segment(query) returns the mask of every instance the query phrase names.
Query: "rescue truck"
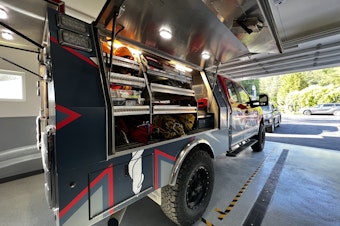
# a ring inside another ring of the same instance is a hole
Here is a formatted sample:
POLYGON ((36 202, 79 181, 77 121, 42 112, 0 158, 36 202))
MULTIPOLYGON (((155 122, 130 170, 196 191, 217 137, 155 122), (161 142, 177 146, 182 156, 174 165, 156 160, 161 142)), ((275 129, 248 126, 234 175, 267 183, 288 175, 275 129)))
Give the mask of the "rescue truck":
POLYGON ((214 186, 213 158, 225 154, 230 156, 250 146, 255 153, 263 150, 265 142, 265 130, 260 106, 268 105, 268 95, 259 95, 258 100, 253 100, 239 83, 217 74, 218 63, 215 59, 223 59, 230 49, 238 47, 232 45, 235 38, 231 33, 226 36, 222 31, 227 30, 212 14, 205 14, 201 9, 206 7, 202 1, 157 1, 107 0, 96 21, 88 23, 65 14, 63 2, 48 6, 41 51, 39 55, 41 79, 39 83, 39 94, 41 98, 41 110, 37 120, 38 147, 41 151, 45 178, 46 199, 55 216, 57 226, 93 225, 104 221, 108 225, 119 224, 127 207, 133 203, 147 196, 159 204, 165 215, 178 225, 190 225, 199 220, 208 205, 214 186), (205 69, 212 64, 216 64, 216 71, 205 69), (158 32, 164 33, 166 40, 160 37, 158 32), (164 28, 160 26, 161 22, 168 22, 164 28), (182 20, 185 14, 188 20, 182 20))

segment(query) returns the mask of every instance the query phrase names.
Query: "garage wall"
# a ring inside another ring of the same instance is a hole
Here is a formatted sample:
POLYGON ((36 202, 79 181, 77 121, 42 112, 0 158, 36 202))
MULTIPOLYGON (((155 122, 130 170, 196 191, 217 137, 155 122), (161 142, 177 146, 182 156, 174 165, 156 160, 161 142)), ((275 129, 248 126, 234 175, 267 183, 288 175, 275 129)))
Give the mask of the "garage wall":
MULTIPOLYGON (((36 142, 35 119, 39 112, 40 100, 36 93, 36 83, 38 79, 36 76, 4 61, 0 59, 0 69, 7 70, 24 72, 25 92, 25 101, 6 101, 0 100, 0 179, 41 169, 41 165, 40 154, 36 147, 36 142)), ((37 54, 3 47, 0 47, 0 55, 5 58, 14 62, 34 72, 38 73, 38 65, 37 54)))

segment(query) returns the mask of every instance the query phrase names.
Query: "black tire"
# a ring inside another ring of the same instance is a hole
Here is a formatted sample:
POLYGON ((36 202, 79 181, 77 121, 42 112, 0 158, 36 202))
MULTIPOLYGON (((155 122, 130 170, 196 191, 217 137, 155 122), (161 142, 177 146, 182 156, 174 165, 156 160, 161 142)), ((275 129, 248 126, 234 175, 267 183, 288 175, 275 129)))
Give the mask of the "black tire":
POLYGON ((167 217, 177 224, 182 226, 191 225, 200 219, 209 203, 213 189, 214 183, 214 171, 211 159, 208 153, 197 148, 191 152, 184 162, 179 172, 176 184, 174 187, 168 185, 162 188, 162 199, 161 208, 167 217))
POLYGON ((269 126, 271 127, 267 127, 267 131, 270 133, 273 133, 275 129, 275 123, 273 119, 273 123, 269 126))
POLYGON ((252 144, 252 148, 254 152, 259 152, 263 150, 265 143, 265 129, 263 124, 260 124, 259 130, 257 135, 252 138, 257 140, 257 141, 253 146, 252 144))

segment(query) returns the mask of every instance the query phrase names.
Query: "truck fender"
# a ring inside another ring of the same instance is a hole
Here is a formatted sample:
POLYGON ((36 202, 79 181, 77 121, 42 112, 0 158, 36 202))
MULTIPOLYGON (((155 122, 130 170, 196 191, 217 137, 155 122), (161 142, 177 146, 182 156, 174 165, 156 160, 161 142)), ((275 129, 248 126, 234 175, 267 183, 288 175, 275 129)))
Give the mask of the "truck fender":
POLYGON ((179 154, 177 159, 172 169, 172 170, 169 181, 169 185, 171 186, 175 186, 179 171, 186 157, 187 157, 191 150, 198 146, 203 150, 204 150, 212 157, 210 158, 214 158, 214 155, 213 150, 211 146, 207 140, 201 139, 196 139, 191 142, 187 144, 179 154))

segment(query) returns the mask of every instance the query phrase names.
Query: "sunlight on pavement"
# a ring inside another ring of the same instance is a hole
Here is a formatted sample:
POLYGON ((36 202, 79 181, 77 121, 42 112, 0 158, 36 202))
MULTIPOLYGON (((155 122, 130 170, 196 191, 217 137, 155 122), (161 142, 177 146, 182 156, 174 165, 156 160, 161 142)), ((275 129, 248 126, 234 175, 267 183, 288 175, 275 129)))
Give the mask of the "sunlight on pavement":
POLYGON ((266 136, 269 137, 277 137, 294 138, 308 138, 321 139, 325 136, 318 135, 302 134, 287 134, 271 133, 266 133, 266 136))

